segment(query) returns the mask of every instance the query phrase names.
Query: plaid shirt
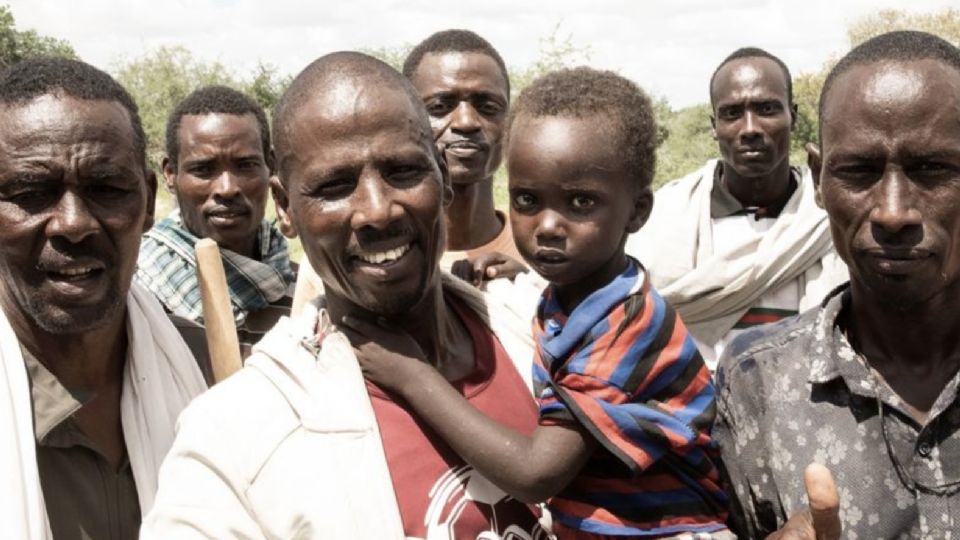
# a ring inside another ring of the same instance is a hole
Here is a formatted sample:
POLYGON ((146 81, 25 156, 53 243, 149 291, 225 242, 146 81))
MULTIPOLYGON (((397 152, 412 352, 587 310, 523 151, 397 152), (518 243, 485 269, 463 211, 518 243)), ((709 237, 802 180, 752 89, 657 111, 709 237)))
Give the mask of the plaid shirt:
MULTIPOLYGON (((202 324, 201 293, 196 271, 195 244, 199 239, 183 226, 179 211, 175 210, 145 234, 141 244, 135 280, 143 285, 157 297, 169 312, 202 324)), ((286 239, 265 219, 258 230, 259 261, 220 248, 232 307, 237 325, 242 325, 248 313, 261 309, 282 298, 295 278, 289 259, 286 239)))

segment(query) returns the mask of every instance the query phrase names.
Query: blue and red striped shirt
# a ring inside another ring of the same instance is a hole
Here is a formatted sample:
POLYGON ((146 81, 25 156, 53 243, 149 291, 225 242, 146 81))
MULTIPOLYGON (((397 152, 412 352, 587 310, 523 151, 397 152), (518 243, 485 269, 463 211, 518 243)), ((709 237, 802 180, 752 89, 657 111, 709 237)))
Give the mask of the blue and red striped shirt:
POLYGON ((564 490, 548 502, 555 524, 563 528, 596 535, 658 537, 690 532, 708 533, 725 530, 728 504, 717 466, 720 452, 709 434, 715 414, 715 389, 708 370, 679 316, 654 290, 639 263, 631 259, 627 269, 607 285, 591 294, 567 316, 559 305, 552 285, 542 295, 534 325, 537 359, 534 363, 534 378, 540 402, 540 424, 581 424, 603 447, 595 453, 578 475, 564 490))

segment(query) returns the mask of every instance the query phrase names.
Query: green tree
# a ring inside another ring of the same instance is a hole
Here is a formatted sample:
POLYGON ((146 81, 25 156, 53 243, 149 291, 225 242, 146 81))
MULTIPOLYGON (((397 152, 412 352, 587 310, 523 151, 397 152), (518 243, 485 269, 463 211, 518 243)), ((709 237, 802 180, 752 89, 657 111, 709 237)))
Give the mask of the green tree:
POLYGON ((78 58, 73 48, 67 41, 51 37, 41 35, 33 30, 16 30, 14 16, 8 6, 0 6, 0 67, 6 66, 28 57, 45 56, 55 56, 71 58, 78 58))
POLYGON ((177 46, 159 48, 119 67, 116 71, 116 78, 130 93, 139 107, 141 118, 148 141, 148 161, 159 173, 159 163, 165 153, 165 128, 167 117, 174 107, 192 91, 202 86, 217 84, 243 89, 244 85, 224 66, 218 62, 208 63, 196 60, 185 47, 177 46))
POLYGON ((247 82, 243 84, 243 91, 254 99, 269 115, 281 96, 292 80, 292 76, 280 76, 276 67, 272 65, 260 62, 247 82))
MULTIPOLYGON (((897 10, 884 10, 872 15, 861 18, 850 25, 847 31, 850 49, 875 36, 895 30, 918 30, 935 34, 960 47, 960 10, 949 8, 940 11, 929 13, 909 13, 897 10)), ((804 156, 803 147, 806 143, 818 140, 818 117, 819 95, 826 76, 839 59, 839 56, 834 56, 827 61, 818 72, 800 74, 794 78, 794 97, 799 109, 798 124, 793 137, 793 156, 804 156)))
POLYGON ((413 50, 413 45, 407 43, 398 46, 392 47, 362 48, 359 51, 374 57, 386 63, 398 71, 402 72, 403 64, 409 54, 413 50))
POLYGON ((710 121, 711 107, 706 103, 684 108, 674 112, 664 109, 665 103, 655 107, 662 130, 668 134, 662 141, 657 150, 657 165, 654 188, 658 188, 666 182, 685 175, 702 166, 706 160, 717 155, 717 145, 713 139, 710 121))
POLYGON ((554 27, 550 34, 539 40, 540 49, 538 58, 530 65, 522 69, 508 68, 511 85, 512 98, 516 98, 523 89, 539 77, 555 70, 588 64, 591 56, 591 50, 589 46, 581 46, 574 43, 571 34, 560 35, 559 21, 554 27))

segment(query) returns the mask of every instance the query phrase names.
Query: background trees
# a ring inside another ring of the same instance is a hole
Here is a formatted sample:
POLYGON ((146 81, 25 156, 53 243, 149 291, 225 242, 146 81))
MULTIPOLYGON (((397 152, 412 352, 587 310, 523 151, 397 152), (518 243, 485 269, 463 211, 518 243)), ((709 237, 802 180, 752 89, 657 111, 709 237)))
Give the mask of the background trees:
MULTIPOLYGON (((269 112, 293 77, 280 72, 272 64, 260 63, 251 73, 238 73, 218 62, 200 60, 182 46, 168 46, 150 51, 138 57, 119 61, 109 69, 130 92, 139 105, 148 141, 148 159, 159 173, 159 163, 164 153, 164 136, 166 117, 175 104, 196 88, 210 84, 224 84, 248 93, 269 112)), ((693 170, 718 153, 710 131, 710 105, 705 103, 673 110, 667 96, 653 96, 659 123, 656 186, 693 170)), ((935 13, 914 14, 893 10, 882 11, 854 22, 847 28, 850 48, 882 32, 898 29, 918 29, 936 34, 960 46, 960 9, 946 9, 935 13)), ((528 66, 508 65, 514 97, 535 78, 555 69, 589 64, 591 48, 574 42, 572 36, 560 34, 558 25, 549 35, 541 38, 539 57, 528 66)), ((41 35, 32 30, 18 30, 11 9, 0 5, 0 67, 37 55, 77 56, 72 46, 64 40, 41 35)), ((837 51, 835 57, 827 61, 818 72, 794 74, 794 98, 800 111, 793 137, 792 160, 794 164, 805 164, 804 144, 817 138, 817 107, 820 89, 828 71, 844 51, 837 51)), ((411 48, 411 43, 392 47, 369 49, 364 51, 399 69, 411 48)), ((501 170, 497 177, 496 192, 498 207, 506 207, 505 175, 501 170)), ((172 205, 169 195, 162 191, 158 200, 158 215, 163 217, 172 205)))

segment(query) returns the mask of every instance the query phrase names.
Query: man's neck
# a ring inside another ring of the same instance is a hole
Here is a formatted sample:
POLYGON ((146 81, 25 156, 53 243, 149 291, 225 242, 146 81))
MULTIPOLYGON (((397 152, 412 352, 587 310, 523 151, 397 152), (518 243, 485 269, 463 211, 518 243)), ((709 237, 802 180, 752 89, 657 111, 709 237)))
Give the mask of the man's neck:
POLYGON ((849 311, 846 317, 848 337, 855 348, 872 368, 876 369, 895 393, 919 411, 928 412, 944 388, 960 369, 960 315, 955 308, 958 295, 944 295, 908 309, 902 309, 877 301, 876 297, 852 282, 849 311))
POLYGON ((742 177, 730 166, 724 161, 722 165, 722 181, 727 190, 745 207, 771 207, 776 206, 789 196, 791 184, 791 172, 788 160, 784 159, 770 174, 757 177, 742 177))
MULTIPOLYGON (((394 317, 387 317, 387 322, 397 329, 407 333, 415 340, 425 354, 427 361, 450 381, 459 380, 473 372, 475 364, 472 339, 464 323, 454 309, 445 300, 442 287, 438 276, 435 284, 419 302, 403 313, 394 317)), ((326 308, 334 325, 338 323, 344 315, 350 315, 367 320, 373 320, 378 316, 328 290, 326 294, 326 308)))
POLYGON ((111 321, 95 329, 77 334, 52 334, 31 323, 23 323, 21 318, 11 317, 11 323, 22 345, 30 351, 66 388, 95 394, 105 387, 118 385, 121 380, 126 359, 128 341, 125 322, 126 314, 124 310, 116 321, 111 321))
POLYGON ((492 241, 500 234, 504 225, 496 213, 493 197, 493 177, 474 183, 453 185, 454 194, 453 201, 446 211, 447 241, 447 250, 458 251, 478 248, 492 241))

